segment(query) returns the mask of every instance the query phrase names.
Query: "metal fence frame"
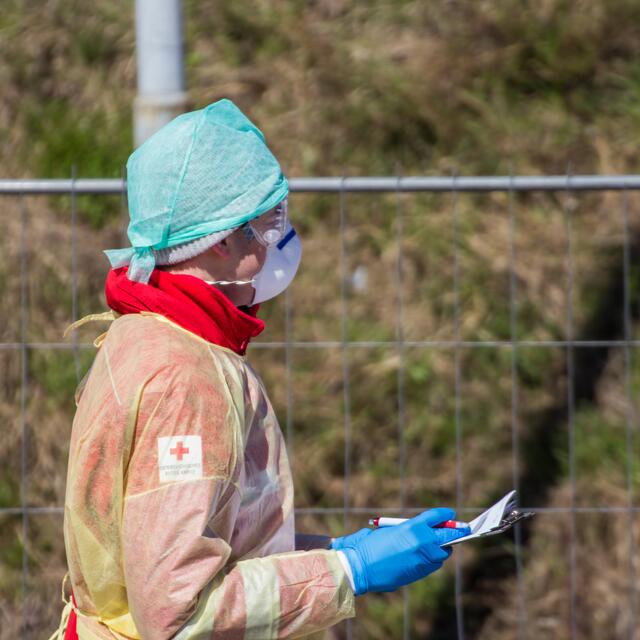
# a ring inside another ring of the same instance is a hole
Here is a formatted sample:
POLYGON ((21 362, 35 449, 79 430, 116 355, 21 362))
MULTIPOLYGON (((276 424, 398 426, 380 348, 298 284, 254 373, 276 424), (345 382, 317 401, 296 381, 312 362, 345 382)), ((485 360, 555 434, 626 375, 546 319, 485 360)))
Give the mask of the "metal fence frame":
MULTIPOLYGON (((295 193, 333 193, 339 195, 340 211, 341 341, 300 342, 291 340, 291 305, 287 293, 285 303, 285 341, 253 344, 252 349, 285 348, 287 375, 287 411, 285 430, 290 436, 292 427, 291 355, 293 349, 341 348, 342 357, 345 448, 344 454, 345 476, 343 507, 295 509, 297 514, 342 514, 346 523, 350 514, 375 512, 377 507, 355 508, 350 505, 351 443, 350 350, 363 348, 390 347, 397 349, 399 359, 397 417, 402 491, 398 508, 384 508, 387 513, 418 513, 421 508, 405 503, 404 470, 406 447, 404 440, 404 352, 408 347, 453 349, 455 374, 456 484, 456 510, 467 515, 479 512, 462 504, 462 473, 460 461, 462 439, 461 420, 462 350, 472 348, 509 348, 511 352, 511 421, 514 488, 518 489, 519 431, 519 408, 517 366, 518 348, 533 346, 566 348, 569 474, 571 501, 568 508, 540 508, 531 510, 542 513, 570 514, 570 537, 571 625, 572 637, 577 637, 576 601, 576 513, 628 513, 630 522, 640 508, 635 505, 632 482, 633 468, 633 445, 637 423, 632 406, 631 349, 640 346, 640 340, 633 339, 629 281, 630 259, 628 191, 640 191, 640 175, 601 176, 568 174, 552 176, 338 177, 296 178, 290 180, 290 190, 295 193), (518 340, 516 323, 517 297, 514 193, 523 192, 564 192, 567 196, 574 191, 624 191, 622 211, 623 220, 624 340, 574 340, 573 309, 574 280, 571 211, 566 197, 563 212, 567 237, 566 340, 518 340), (453 235, 454 340, 409 341, 404 339, 402 285, 402 205, 398 197, 395 215, 398 252, 396 275, 398 287, 395 341, 349 341, 347 337, 346 270, 347 250, 345 245, 346 199, 348 193, 383 193, 399 194, 409 192, 450 192, 453 235), (616 508, 598 507, 576 507, 575 444, 574 351, 576 347, 617 347, 624 351, 624 387, 629 407, 626 424, 628 506, 616 508), (458 194, 465 192, 504 192, 509 194, 509 294, 510 340, 461 340, 461 308, 459 295, 458 216, 458 194)), ((22 180, 0 179, 0 196, 20 196, 22 222, 20 244, 21 307, 20 312, 21 342, 0 343, 0 350, 12 350, 21 352, 21 507, 0 508, 0 515, 22 515, 23 556, 21 593, 26 594, 29 568, 27 549, 30 514, 63 514, 63 506, 31 507, 27 502, 27 433, 28 351, 34 349, 78 350, 94 347, 89 343, 26 342, 27 311, 26 210, 23 197, 41 195, 69 195, 71 199, 72 319, 77 320, 76 250, 77 194, 126 194, 126 180, 122 179, 77 179, 73 176, 65 180, 22 180)), ((520 529, 516 527, 515 560, 519 595, 518 638, 527 638, 525 595, 523 589, 520 529)), ((633 554, 636 543, 632 530, 629 526, 630 570, 631 586, 629 596, 631 619, 629 638, 635 638, 636 594, 633 554)), ((465 639, 461 562, 456 562, 455 594, 458 640, 465 639)), ((403 638, 409 638, 409 608, 405 590, 403 638)))

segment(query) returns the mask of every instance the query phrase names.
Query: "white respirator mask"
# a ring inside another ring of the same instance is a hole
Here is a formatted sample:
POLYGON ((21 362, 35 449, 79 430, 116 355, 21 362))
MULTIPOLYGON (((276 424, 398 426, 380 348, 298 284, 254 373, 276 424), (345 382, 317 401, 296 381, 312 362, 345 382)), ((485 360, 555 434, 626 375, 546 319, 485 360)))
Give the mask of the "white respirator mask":
POLYGON ((255 292, 252 304, 257 304, 272 299, 284 291, 292 282, 298 269, 301 259, 301 244, 300 239, 295 230, 290 223, 287 223, 282 239, 276 244, 267 249, 265 262, 260 270, 254 277, 252 282, 255 292))

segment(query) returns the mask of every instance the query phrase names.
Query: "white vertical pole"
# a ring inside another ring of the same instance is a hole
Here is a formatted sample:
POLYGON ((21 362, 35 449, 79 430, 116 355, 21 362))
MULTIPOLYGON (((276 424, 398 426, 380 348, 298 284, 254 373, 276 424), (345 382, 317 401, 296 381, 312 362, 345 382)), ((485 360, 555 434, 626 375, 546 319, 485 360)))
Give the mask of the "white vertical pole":
POLYGON ((134 104, 134 143, 136 147, 143 143, 147 138, 177 115, 185 111, 187 103, 183 57, 181 0, 136 0, 136 46, 138 94, 134 104))

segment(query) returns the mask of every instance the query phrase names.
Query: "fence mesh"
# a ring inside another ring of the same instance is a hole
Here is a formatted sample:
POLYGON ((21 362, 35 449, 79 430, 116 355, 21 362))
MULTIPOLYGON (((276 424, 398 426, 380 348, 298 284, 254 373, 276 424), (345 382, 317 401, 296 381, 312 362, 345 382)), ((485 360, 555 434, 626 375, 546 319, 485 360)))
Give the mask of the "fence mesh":
MULTIPOLYGON (((248 355, 264 378, 285 433, 297 488, 296 511, 300 529, 337 535, 362 527, 372 515, 415 514, 427 506, 454 505, 460 517, 471 517, 513 487, 536 518, 503 538, 459 548, 445 570, 397 594, 370 596, 358 602, 358 616, 335 630, 337 638, 424 638, 635 637, 637 602, 636 539, 638 535, 636 401, 640 372, 636 357, 640 276, 637 261, 640 226, 637 176, 452 178, 294 179, 290 210, 303 239, 304 257, 301 273, 287 293, 262 308, 268 329, 252 346, 248 355)), ((122 245, 126 211, 123 181, 80 181, 73 175, 69 182, 1 182, 4 232, 0 280, 4 300, 0 350, 3 371, 2 414, 6 427, 0 482, 1 637, 38 638, 55 627, 64 562, 62 520, 67 449, 73 411, 73 388, 88 369, 94 349, 88 332, 61 339, 65 326, 85 314, 103 310, 101 290, 106 267, 98 251, 122 245)))

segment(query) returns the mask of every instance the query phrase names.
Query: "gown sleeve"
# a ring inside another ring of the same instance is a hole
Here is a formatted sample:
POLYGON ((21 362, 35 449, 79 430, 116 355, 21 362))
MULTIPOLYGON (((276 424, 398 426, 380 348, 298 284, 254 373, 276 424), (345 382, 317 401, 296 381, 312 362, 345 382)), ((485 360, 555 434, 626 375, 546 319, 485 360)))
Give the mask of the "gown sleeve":
POLYGON ((126 489, 122 519, 122 559, 130 611, 141 638, 213 639, 296 638, 321 630, 354 615, 354 595, 336 551, 324 550, 297 551, 234 562, 230 543, 241 500, 239 484, 243 466, 243 407, 209 379, 183 381, 175 375, 144 394, 140 400, 134 440, 126 474, 126 489))

